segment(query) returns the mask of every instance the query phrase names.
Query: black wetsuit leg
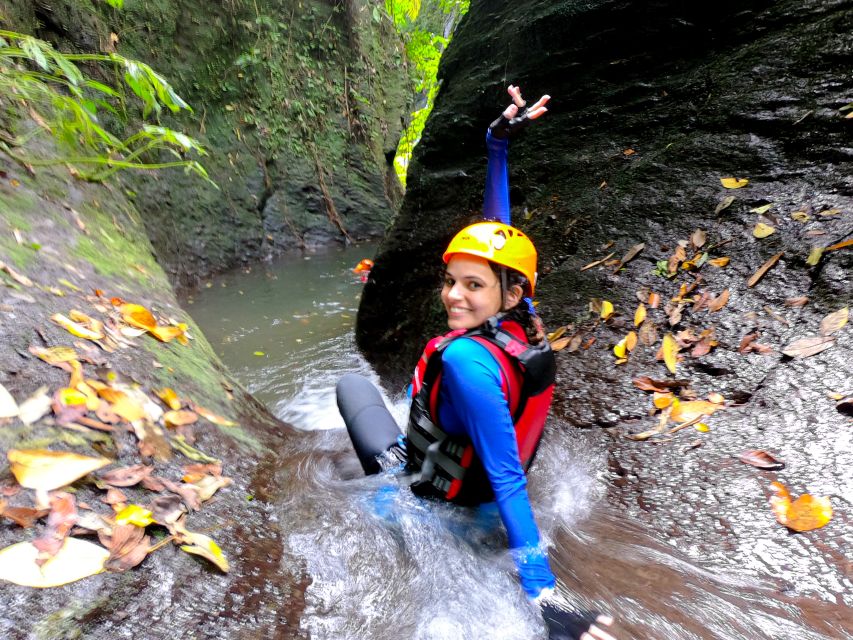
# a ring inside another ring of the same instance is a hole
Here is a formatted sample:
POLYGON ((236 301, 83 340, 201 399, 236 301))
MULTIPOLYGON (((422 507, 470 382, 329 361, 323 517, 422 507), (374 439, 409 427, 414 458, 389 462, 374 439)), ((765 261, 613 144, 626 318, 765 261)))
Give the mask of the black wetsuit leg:
POLYGON ((336 388, 336 394, 338 407, 347 427, 353 446, 366 474, 376 474, 382 469, 376 458, 398 443, 398 438, 402 433, 393 417, 387 409, 379 392, 373 384, 363 376, 356 374, 347 374, 338 381, 336 388))

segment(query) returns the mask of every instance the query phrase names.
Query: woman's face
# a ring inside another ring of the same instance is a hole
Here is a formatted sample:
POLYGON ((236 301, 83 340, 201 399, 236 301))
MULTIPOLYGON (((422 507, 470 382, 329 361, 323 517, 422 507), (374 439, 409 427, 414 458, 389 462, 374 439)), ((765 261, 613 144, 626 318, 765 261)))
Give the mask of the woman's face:
POLYGON ((487 319, 501 310, 502 304, 501 288, 499 279, 485 258, 463 254, 455 254, 450 259, 446 267, 441 297, 448 316, 448 326, 452 329, 469 329, 479 326, 487 319))

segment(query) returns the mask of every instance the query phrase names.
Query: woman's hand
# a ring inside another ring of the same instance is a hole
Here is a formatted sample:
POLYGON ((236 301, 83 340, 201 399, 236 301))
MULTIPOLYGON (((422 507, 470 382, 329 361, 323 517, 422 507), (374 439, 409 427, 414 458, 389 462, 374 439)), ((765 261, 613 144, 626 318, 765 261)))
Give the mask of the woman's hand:
POLYGON ((548 110, 545 106, 550 99, 549 95, 544 95, 532 106, 528 108, 525 101, 522 97, 520 87, 511 84, 507 90, 512 99, 512 103, 506 108, 499 118, 492 122, 489 128, 493 137, 500 139, 511 137, 530 124, 530 121, 534 120, 545 114, 548 110))
POLYGON ((613 623, 613 616, 582 611, 563 609, 545 601, 541 606, 542 615, 549 632, 549 640, 617 640, 614 636, 604 629, 613 623))

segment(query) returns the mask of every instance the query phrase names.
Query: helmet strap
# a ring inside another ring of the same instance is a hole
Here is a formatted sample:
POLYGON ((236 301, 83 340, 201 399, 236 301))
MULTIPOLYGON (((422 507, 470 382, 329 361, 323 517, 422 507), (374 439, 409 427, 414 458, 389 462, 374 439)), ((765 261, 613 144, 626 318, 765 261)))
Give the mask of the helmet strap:
POLYGON ((501 266, 500 271, 501 297, 501 310, 503 310, 506 303, 506 296, 508 291, 507 276, 507 269, 505 266, 501 266))

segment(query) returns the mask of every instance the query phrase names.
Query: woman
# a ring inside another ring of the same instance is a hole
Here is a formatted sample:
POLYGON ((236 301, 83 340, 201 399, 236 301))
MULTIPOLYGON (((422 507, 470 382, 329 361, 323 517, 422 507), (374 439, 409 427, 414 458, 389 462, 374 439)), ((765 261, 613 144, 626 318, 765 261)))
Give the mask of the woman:
MULTIPOLYGON (((406 437, 402 435, 375 388, 362 376, 346 375, 338 384, 338 404, 363 467, 368 474, 380 471, 380 455, 388 453, 405 462, 415 494, 469 505, 496 500, 523 590, 541 607, 552 638, 609 638, 609 634, 592 624, 596 617, 559 610, 546 601, 556 586, 527 495, 525 472, 535 455, 551 400, 555 363, 532 302, 536 281, 536 249, 525 233, 510 226, 506 161, 508 137, 547 111, 545 95, 528 111, 517 87, 509 86, 512 103, 490 127, 487 136, 489 155, 484 217, 491 220, 468 226, 453 237, 442 258, 446 266, 441 296, 451 332, 428 342, 412 380, 412 402, 406 437)), ((609 624, 609 617, 601 616, 597 622, 609 624)))

